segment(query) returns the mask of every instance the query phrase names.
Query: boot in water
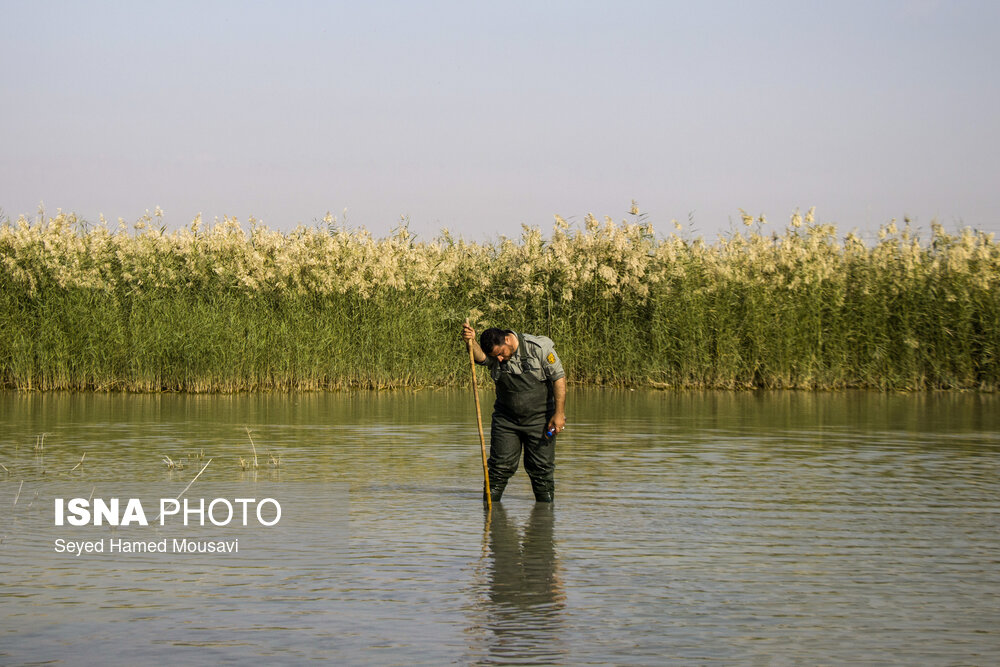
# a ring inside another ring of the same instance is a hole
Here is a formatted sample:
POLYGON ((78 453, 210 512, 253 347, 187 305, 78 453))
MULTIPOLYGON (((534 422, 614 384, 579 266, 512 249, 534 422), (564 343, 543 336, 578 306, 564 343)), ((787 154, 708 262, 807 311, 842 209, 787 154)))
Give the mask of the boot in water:
POLYGON ((550 503, 554 502, 554 482, 550 480, 544 480, 538 481, 532 480, 532 486, 536 502, 546 503, 550 503))
MULTIPOLYGON (((506 482, 501 483, 495 483, 490 485, 490 500, 493 502, 498 502, 500 501, 506 486, 506 482)), ((484 488, 483 499, 485 505, 487 502, 487 498, 485 489, 484 488)))

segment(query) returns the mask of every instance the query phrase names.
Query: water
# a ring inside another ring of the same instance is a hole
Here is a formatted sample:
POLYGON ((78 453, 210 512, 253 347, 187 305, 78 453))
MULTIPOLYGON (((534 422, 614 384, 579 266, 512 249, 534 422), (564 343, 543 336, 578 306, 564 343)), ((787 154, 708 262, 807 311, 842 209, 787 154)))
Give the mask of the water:
POLYGON ((481 507, 481 463, 471 398, 466 391, 235 396, 0 394, 0 533, 0 664, 50 661, 76 663, 299 663, 321 658, 347 664, 998 664, 1000 650, 1000 398, 977 394, 767 393, 681 393, 577 390, 568 397, 568 429, 559 439, 556 506, 536 505, 522 470, 489 517, 481 507), (239 529, 53 528, 51 501, 55 494, 175 497, 211 459, 187 496, 226 497, 274 495, 288 510, 277 527, 239 529), (240 538, 240 554, 56 554, 53 535, 173 537, 182 534, 192 538, 240 538), (248 426, 258 453, 258 470, 241 469, 252 456, 248 426), (169 471, 165 456, 185 467, 169 471))

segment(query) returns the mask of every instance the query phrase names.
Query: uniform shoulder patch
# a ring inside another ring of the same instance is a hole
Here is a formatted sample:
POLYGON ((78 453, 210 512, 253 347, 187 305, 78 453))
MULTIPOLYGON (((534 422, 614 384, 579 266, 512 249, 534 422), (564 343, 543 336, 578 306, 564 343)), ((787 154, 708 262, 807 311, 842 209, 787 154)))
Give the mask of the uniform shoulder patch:
POLYGON ((555 362, 555 358, 554 354, 550 352, 547 357, 546 359, 549 364, 554 364, 555 362))

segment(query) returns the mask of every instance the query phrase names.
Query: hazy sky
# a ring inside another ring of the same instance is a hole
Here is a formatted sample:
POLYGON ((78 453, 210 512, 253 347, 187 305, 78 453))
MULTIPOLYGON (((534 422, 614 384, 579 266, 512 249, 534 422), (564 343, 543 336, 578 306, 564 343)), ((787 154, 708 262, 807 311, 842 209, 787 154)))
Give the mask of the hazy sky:
POLYGON ((819 219, 868 233, 893 217, 1000 231, 1000 1, 912 0, 729 2, 717 1, 415 2, 33 2, 0 0, 0 207, 10 219, 39 207, 132 220, 159 205, 173 228, 196 216, 253 216, 282 231, 347 209, 347 223, 384 236, 406 214, 412 231, 427 239, 445 227, 475 241, 520 233, 521 222, 550 229, 554 213, 578 220, 588 213, 622 219, 634 198, 663 233, 675 217, 694 233, 713 237, 739 219, 739 207, 783 226, 794 209, 816 206, 819 219))

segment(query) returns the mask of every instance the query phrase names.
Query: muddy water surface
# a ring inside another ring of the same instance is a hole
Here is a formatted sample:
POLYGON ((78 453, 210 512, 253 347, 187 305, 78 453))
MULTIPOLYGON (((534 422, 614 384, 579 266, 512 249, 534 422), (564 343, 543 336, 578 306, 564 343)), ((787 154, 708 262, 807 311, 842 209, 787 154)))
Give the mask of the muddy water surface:
POLYGON ((558 442, 557 499, 554 507, 535 505, 523 470, 513 479, 504 498, 488 516, 480 505, 481 463, 471 398, 466 391, 221 396, 49 394, 0 394, 0 605, 0 663, 211 663, 227 660, 291 664, 325 658, 343 664, 619 664, 764 663, 997 664, 1000 655, 1000 399, 976 394, 767 393, 682 393, 576 390, 569 397, 568 428, 558 442), (54 527, 55 497, 176 497, 212 459, 185 498, 275 497, 286 512, 277 526, 54 527), (53 542, 57 539, 219 542, 239 539, 240 553, 58 553, 53 542))

